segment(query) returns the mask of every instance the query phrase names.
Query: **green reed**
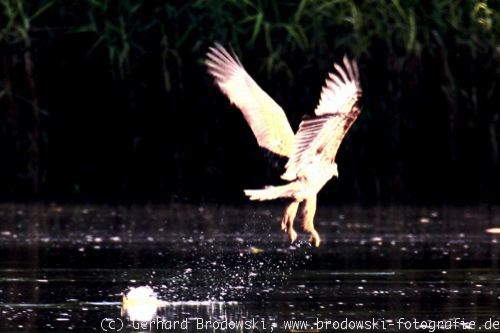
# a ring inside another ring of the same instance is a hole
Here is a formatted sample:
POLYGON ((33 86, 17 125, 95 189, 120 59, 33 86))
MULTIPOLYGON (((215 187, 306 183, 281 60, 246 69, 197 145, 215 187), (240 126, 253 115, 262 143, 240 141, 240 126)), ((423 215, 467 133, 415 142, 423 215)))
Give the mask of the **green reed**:
POLYGON ((1 0, 0 5, 3 15, 0 28, 0 43, 8 48, 1 56, 5 65, 2 79, 4 83, 3 95, 13 104, 21 103, 25 107, 15 107, 11 105, 9 109, 9 118, 13 135, 18 142, 28 141, 26 149, 28 157, 26 165, 28 177, 32 180, 32 191, 38 194, 43 175, 41 164, 41 154, 42 138, 46 136, 41 124, 41 109, 39 104, 33 57, 33 43, 31 32, 33 22, 53 5, 53 1, 46 1, 35 7, 30 7, 21 0, 1 0), (16 93, 17 84, 11 81, 13 75, 10 71, 14 71, 18 62, 22 63, 25 76, 23 84, 28 96, 22 96, 16 93), (27 123, 23 124, 17 122, 26 115, 17 115, 18 112, 29 113, 27 123), (25 133, 18 133, 22 129, 25 133))
MULTIPOLYGON (((497 77, 493 76, 486 82, 478 83, 477 79, 463 80, 464 63, 469 61, 472 71, 478 71, 481 66, 496 70, 500 61, 500 5, 499 1, 471 0, 462 1, 450 0, 423 1, 409 0, 376 1, 372 0, 228 0, 224 1, 208 0, 153 2, 136 0, 31 1, 13 0, 0 0, 0 45, 3 52, 0 56, 6 66, 0 70, 0 102, 8 105, 9 119, 18 119, 16 112, 31 112, 32 121, 18 126, 30 129, 15 140, 23 141, 28 137, 30 142, 28 166, 36 192, 43 172, 40 168, 41 136, 47 135, 41 119, 41 106, 37 95, 34 53, 40 43, 77 35, 90 37, 92 41, 87 50, 87 57, 98 57, 101 50, 106 52, 110 70, 117 82, 126 81, 145 55, 158 54, 156 65, 164 83, 165 93, 173 98, 190 78, 191 65, 186 63, 187 59, 201 61, 208 46, 215 41, 231 46, 244 62, 249 62, 269 77, 280 76, 288 86, 294 85, 301 68, 324 72, 345 53, 355 56, 363 68, 380 66, 387 69, 393 79, 385 82, 388 95, 384 105, 395 106, 403 93, 398 82, 402 76, 414 76, 414 82, 419 83, 420 77, 413 72, 432 64, 439 69, 440 92, 446 101, 449 139, 453 146, 462 125, 479 126, 477 112, 490 112, 488 129, 492 158, 498 166, 498 113, 482 110, 482 103, 493 97, 497 77), (25 79, 23 86, 11 80, 21 58, 25 79), (374 64, 375 59, 383 59, 384 63, 374 64)), ((403 116, 392 114, 394 121, 405 121, 403 116)), ((367 110, 365 118, 377 117, 367 110)), ((17 127, 10 121, 1 126, 17 127)))

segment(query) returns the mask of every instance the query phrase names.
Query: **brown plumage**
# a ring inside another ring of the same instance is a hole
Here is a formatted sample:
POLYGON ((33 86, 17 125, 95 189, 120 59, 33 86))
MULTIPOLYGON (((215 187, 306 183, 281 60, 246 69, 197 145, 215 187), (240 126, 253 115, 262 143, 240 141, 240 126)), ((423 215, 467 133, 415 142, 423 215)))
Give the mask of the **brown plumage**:
POLYGON ((274 153, 288 158, 284 173, 281 177, 290 183, 280 186, 269 186, 259 190, 245 190, 245 194, 252 200, 269 200, 286 197, 289 201, 282 222, 282 229, 286 231, 292 242, 298 237, 292 225, 300 203, 304 202, 303 211, 303 229, 310 234, 310 241, 317 247, 320 243, 320 238, 314 227, 314 216, 316 208, 316 197, 321 188, 334 176, 339 177, 335 157, 343 138, 359 114, 358 101, 361 95, 358 68, 356 62, 343 58, 343 66, 334 63, 335 73, 329 73, 321 93, 320 100, 315 110, 315 116, 305 117, 294 135, 282 108, 267 95, 247 73, 237 57, 226 50, 218 43, 208 50, 206 63, 208 70, 223 93, 240 109, 251 128, 260 146, 274 153))

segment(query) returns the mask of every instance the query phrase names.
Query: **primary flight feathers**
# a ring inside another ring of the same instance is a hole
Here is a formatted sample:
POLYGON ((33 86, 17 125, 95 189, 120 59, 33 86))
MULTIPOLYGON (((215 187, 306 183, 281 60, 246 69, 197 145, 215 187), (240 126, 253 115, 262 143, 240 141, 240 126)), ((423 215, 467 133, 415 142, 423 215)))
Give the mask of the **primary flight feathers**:
POLYGON ((258 86, 258 85, 247 73, 236 56, 229 54, 220 44, 215 44, 207 54, 208 59, 206 61, 209 72, 215 79, 217 84, 222 91, 230 100, 234 104, 241 110, 246 120, 250 126, 260 146, 267 149, 276 154, 287 157, 290 155, 293 142, 294 135, 282 108, 258 86))

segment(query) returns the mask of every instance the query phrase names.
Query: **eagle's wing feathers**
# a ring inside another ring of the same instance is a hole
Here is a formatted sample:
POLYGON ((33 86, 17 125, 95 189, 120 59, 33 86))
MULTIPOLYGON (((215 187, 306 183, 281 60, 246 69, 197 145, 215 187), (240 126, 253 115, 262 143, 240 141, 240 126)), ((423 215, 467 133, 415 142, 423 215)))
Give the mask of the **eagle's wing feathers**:
POLYGON ((315 111, 316 117, 308 117, 303 120, 295 137, 292 153, 286 166, 286 172, 282 175, 282 179, 292 180, 298 177, 303 169, 308 164, 318 155, 333 162, 338 149, 343 138, 359 114, 359 109, 357 102, 361 94, 361 88, 359 82, 358 69, 355 62, 349 62, 345 56, 343 60, 344 67, 334 63, 335 73, 329 73, 321 93, 320 101, 315 111))
POLYGON ((361 94, 361 88, 359 82, 359 75, 357 65, 355 61, 350 62, 346 57, 343 58, 344 69, 340 64, 334 64, 334 67, 337 73, 329 73, 324 86, 322 90, 319 103, 315 110, 315 114, 318 116, 331 113, 347 113, 351 111, 352 107, 361 94))
POLYGON ((282 108, 258 86, 258 84, 249 76, 236 56, 232 55, 219 44, 215 44, 215 46, 210 48, 207 54, 206 64, 208 67, 208 72, 214 77, 217 84, 221 90, 230 100, 234 104, 241 110, 245 118, 252 130, 260 146, 278 155, 289 157, 293 148, 294 135, 282 108))
POLYGON ((338 131, 336 127, 340 126, 341 122, 337 119, 345 116, 339 113, 334 114, 327 114, 322 116, 305 118, 301 123, 295 138, 294 148, 286 166, 286 171, 281 177, 286 180, 292 180, 296 179, 305 166, 317 155, 326 153, 325 151, 338 131))

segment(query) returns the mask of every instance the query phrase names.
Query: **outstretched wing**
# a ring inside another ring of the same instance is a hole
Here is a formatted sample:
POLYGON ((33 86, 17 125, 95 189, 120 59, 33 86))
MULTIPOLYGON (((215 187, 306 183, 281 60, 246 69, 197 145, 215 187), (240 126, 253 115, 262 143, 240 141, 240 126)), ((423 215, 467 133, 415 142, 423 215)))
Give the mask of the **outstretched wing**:
POLYGON ((236 56, 232 55, 219 44, 214 44, 216 46, 210 47, 207 57, 206 64, 208 67, 208 72, 214 77, 217 84, 221 90, 230 100, 234 104, 241 110, 246 120, 250 126, 260 146, 278 155, 289 157, 293 146, 294 134, 290 126, 282 108, 258 86, 258 84, 249 76, 236 56))
POLYGON ((359 72, 355 61, 349 62, 345 56, 343 60, 344 67, 334 63, 335 73, 329 73, 321 93, 320 101, 315 111, 316 116, 305 118, 301 123, 295 138, 293 150, 286 167, 286 172, 282 175, 282 179, 291 180, 296 179, 301 172, 313 159, 318 157, 334 161, 338 149, 345 135, 359 114, 359 108, 357 104, 362 92, 359 82, 359 72))

